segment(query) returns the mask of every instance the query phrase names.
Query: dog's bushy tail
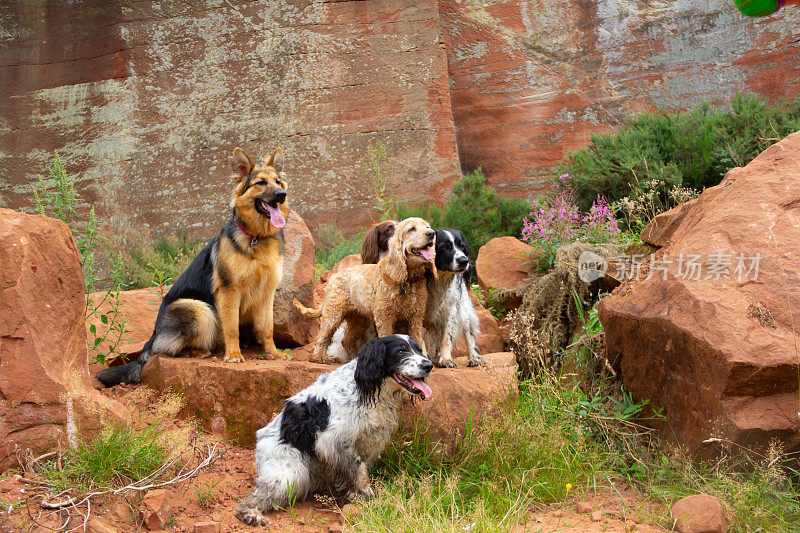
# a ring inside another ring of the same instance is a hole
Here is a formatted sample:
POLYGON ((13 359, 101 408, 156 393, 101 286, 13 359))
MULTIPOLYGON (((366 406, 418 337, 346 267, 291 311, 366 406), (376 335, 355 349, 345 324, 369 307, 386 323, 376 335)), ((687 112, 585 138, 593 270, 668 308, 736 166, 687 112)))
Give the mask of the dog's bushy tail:
POLYGON ((140 383, 142 370, 152 352, 152 343, 153 339, 150 339, 145 345, 138 359, 124 365, 116 367, 112 367, 101 370, 96 376, 99 381, 106 387, 110 387, 122 383, 140 383))
POLYGON ((307 317, 312 318, 317 318, 321 317, 321 309, 309 308, 304 306, 300 301, 295 298, 293 302, 295 306, 301 314, 307 317))

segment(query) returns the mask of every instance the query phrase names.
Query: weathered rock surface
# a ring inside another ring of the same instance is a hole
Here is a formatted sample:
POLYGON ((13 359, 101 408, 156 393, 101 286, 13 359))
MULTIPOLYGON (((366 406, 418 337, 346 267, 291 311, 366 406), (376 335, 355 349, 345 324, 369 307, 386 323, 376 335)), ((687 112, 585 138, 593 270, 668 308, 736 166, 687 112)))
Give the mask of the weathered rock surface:
POLYGON ((535 272, 535 262, 531 257, 533 248, 514 237, 506 236, 492 239, 479 249, 478 256, 475 262, 475 269, 478 282, 484 291, 496 291, 495 296, 500 298, 503 305, 508 309, 518 307, 522 300, 521 295, 514 294, 516 290, 530 278, 535 272))
POLYGON ((689 212, 696 202, 696 200, 690 200, 679 205, 665 212, 660 213, 654 217, 640 235, 642 242, 650 244, 657 247, 663 247, 668 245, 673 233, 680 225, 685 215, 689 212))
POLYGON ((475 2, 452 0, 325 1, 297 0, 149 2, 89 2, 49 5, 46 10, 21 0, 11 0, 0 18, 0 123, 14 125, 0 131, 1 205, 13 207, 29 206, 29 187, 57 149, 88 202, 95 202, 113 222, 114 236, 143 234, 147 238, 185 228, 210 237, 227 215, 230 155, 235 144, 254 154, 266 154, 278 144, 286 149, 290 203, 315 227, 327 221, 348 230, 365 224, 373 212, 370 146, 385 145, 391 195, 419 202, 441 199, 459 174, 459 165, 472 169, 480 165, 501 192, 528 195, 542 191, 547 169, 570 151, 585 146, 593 133, 611 131, 627 115, 644 109, 686 107, 703 101, 725 102, 738 92, 752 92, 774 100, 799 94, 800 46, 795 37, 800 11, 786 8, 765 21, 742 18, 729 0, 658 2, 490 0, 475 2))
POLYGON ((60 438, 65 444, 79 437, 88 437, 101 428, 101 423, 117 421, 126 414, 121 407, 103 397, 92 388, 87 365, 87 351, 84 324, 84 287, 83 274, 72 234, 65 223, 43 216, 32 216, 0 208, 0 399, 0 471, 16 461, 15 448, 45 449, 60 438))
POLYGON ((675 529, 681 533, 727 533, 727 522, 722 505, 719 499, 706 494, 700 494, 683 498, 675 503, 670 510, 675 529))
POLYGON ((800 65, 795 59, 800 53, 794 30, 800 23, 800 11, 785 9, 770 18, 770 24, 741 16, 729 0, 654 2, 492 0, 477 2, 442 0, 438 1, 449 66, 452 107, 461 162, 466 169, 481 166, 491 182, 502 192, 523 195, 544 191, 549 167, 589 142, 591 134, 609 132, 625 120, 627 115, 654 108, 687 108, 705 101, 726 103, 738 92, 751 92, 776 100, 799 94, 800 65))
POLYGON ((252 156, 267 155, 277 146, 285 148, 289 203, 315 226, 327 222, 347 229, 367 224, 373 211, 371 147, 385 146, 386 161, 382 161, 393 197, 420 200, 440 199, 460 173, 450 102, 445 51, 440 36, 438 5, 436 1, 393 0, 389 2, 245 1, 136 2, 55 4, 43 9, 15 0, 5 6, 0 22, 0 123, 15 125, 0 131, 0 172, 4 205, 30 205, 29 186, 48 165, 56 149, 83 194, 113 218, 115 236, 143 234, 153 236, 184 227, 210 238, 228 215, 232 149, 239 144, 252 156))
POLYGON ((652 277, 624 284, 600 303, 600 318, 605 327, 608 356, 620 367, 626 388, 637 398, 649 398, 653 406, 663 408, 667 420, 656 423, 668 438, 675 438, 691 452, 703 455, 731 446, 731 453, 742 449, 763 450, 772 438, 781 441, 786 452, 800 452, 800 424, 798 398, 797 325, 800 321, 800 200, 800 133, 793 134, 766 150, 747 166, 730 171, 720 185, 706 190, 672 230, 669 245, 652 256, 660 261, 673 261, 651 268, 652 277), (697 270, 690 267, 691 254, 696 254, 697 270))
POLYGON ((276 291, 274 309, 274 341, 280 346, 298 346, 307 344, 315 338, 319 324, 318 320, 310 319, 299 313, 293 303, 295 298, 305 305, 313 305, 312 293, 314 288, 314 261, 315 257, 314 242, 312 235, 302 218, 295 211, 290 210, 284 230, 284 270, 283 279, 276 291))
MULTIPOLYGON (((253 445, 256 430, 264 426, 281 410, 286 399, 313 383, 318 376, 335 368, 335 366, 301 361, 269 361, 249 360, 238 364, 224 364, 218 357, 203 360, 155 356, 144 367, 142 379, 147 386, 159 391, 177 390, 186 398, 188 412, 209 428, 214 424, 225 429, 228 437, 243 445, 253 445)), ((459 369, 435 369, 427 380, 434 393, 430 401, 404 405, 401 417, 401 427, 404 432, 411 432, 415 421, 426 424, 432 436, 448 443, 454 442, 473 412, 476 419, 494 411, 500 401, 517 391, 516 368, 513 353, 483 355, 488 362, 486 367, 467 368, 465 359, 457 360, 459 369)))
POLYGON ((170 495, 168 491, 164 489, 157 489, 146 492, 142 500, 141 507, 143 526, 150 531, 159 531, 163 530, 173 514, 173 508, 170 495))

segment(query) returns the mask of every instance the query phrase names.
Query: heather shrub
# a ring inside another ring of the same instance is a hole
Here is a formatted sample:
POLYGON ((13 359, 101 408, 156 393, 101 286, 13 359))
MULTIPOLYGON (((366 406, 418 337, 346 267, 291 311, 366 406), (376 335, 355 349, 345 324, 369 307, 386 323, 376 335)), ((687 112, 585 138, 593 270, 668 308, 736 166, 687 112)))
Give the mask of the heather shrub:
POLYGON ((659 212, 669 207, 669 191, 678 188, 689 188, 697 191, 718 184, 729 169, 745 165, 766 148, 792 132, 800 130, 800 99, 771 106, 753 95, 738 95, 731 101, 730 106, 716 109, 704 103, 687 112, 646 112, 632 118, 614 134, 594 135, 588 147, 570 154, 560 165, 560 170, 573 176, 573 188, 578 206, 586 211, 599 194, 613 203, 626 197, 635 200, 655 188, 647 184, 659 183, 652 201, 659 212))
POLYGON ((619 240, 621 232, 611 206, 600 194, 585 214, 581 212, 575 201, 575 195, 570 174, 563 174, 553 183, 553 190, 542 198, 531 210, 523 222, 522 235, 523 241, 543 253, 544 265, 548 268, 552 267, 557 249, 562 245, 574 242, 585 242, 594 244, 609 243, 619 240))

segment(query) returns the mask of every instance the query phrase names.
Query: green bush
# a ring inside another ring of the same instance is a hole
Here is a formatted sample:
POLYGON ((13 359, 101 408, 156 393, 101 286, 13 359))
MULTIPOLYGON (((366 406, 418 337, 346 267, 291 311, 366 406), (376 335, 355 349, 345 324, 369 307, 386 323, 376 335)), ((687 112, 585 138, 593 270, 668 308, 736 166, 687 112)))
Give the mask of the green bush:
POLYGON ((323 224, 318 230, 315 242, 315 273, 317 278, 324 271, 330 269, 337 263, 349 255, 360 253, 361 246, 363 239, 366 230, 362 230, 349 238, 345 237, 344 233, 337 226, 330 224, 323 224))
POLYGON ((492 238, 503 236, 520 236, 524 217, 530 212, 530 206, 525 200, 501 196, 495 189, 487 184, 481 168, 471 173, 465 174, 461 180, 454 184, 451 197, 443 207, 432 205, 417 205, 396 203, 394 207, 394 217, 399 220, 416 215, 427 220, 436 228, 454 228, 462 230, 465 234, 473 260, 477 255, 478 249, 492 238))
POLYGON ((669 208, 667 191, 676 187, 685 187, 698 190, 718 184, 731 168, 745 165, 766 148, 792 132, 800 130, 800 99, 770 106, 752 95, 736 95, 727 108, 713 109, 707 102, 683 114, 661 111, 644 113, 632 118, 616 134, 594 135, 588 147, 573 153, 560 165, 560 170, 572 175, 580 207, 586 211, 599 194, 613 202, 632 195, 636 190, 653 189, 648 184, 661 183, 661 208, 669 208))

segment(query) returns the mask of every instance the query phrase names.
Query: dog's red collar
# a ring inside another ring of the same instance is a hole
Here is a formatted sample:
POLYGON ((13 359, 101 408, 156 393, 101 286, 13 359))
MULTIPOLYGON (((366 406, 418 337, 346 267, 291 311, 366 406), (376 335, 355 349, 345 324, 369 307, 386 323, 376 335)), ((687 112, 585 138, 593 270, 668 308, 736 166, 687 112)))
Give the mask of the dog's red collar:
POLYGON ((234 219, 234 221, 238 228, 248 236, 251 237, 250 245, 255 248, 259 241, 266 237, 261 237, 257 235, 252 234, 240 224, 238 220, 234 219))

